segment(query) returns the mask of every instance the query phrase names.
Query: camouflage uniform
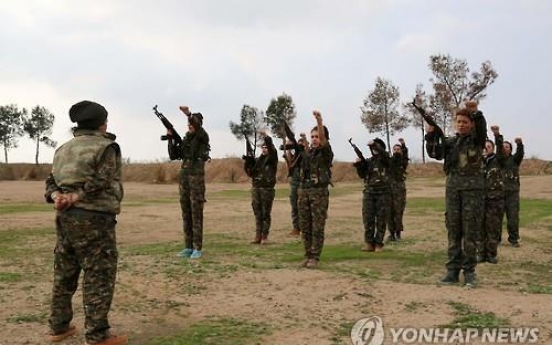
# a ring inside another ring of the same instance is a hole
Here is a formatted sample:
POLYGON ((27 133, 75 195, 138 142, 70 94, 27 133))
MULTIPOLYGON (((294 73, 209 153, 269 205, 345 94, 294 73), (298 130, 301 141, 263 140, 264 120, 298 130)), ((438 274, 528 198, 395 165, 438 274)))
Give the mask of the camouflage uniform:
MULTIPOLYGON (((506 157, 505 165, 503 170, 504 178, 504 214, 507 220, 508 242, 514 245, 518 245, 520 237, 519 234, 519 223, 520 201, 520 183, 519 168, 524 156, 524 146, 521 142, 517 145, 515 154, 506 157)), ((499 242, 500 242, 502 230, 500 232, 499 242)), ((501 218, 501 222, 504 217, 503 215, 501 218)))
POLYGON ((301 153, 297 151, 291 156, 291 161, 288 161, 287 157, 285 156, 288 169, 288 176, 290 179, 290 193, 289 197, 291 208, 291 217, 293 229, 294 231, 299 232, 300 230, 299 222, 298 201, 298 191, 300 183, 300 175, 301 153))
POLYGON ((408 149, 404 143, 401 144, 401 154, 393 154, 391 165, 391 199, 392 201, 391 214, 389 218, 389 224, 390 238, 393 239, 401 239, 401 234, 404 229, 403 224, 403 219, 406 203, 406 186, 405 182, 407 173, 406 170, 409 162, 408 149))
POLYGON ((77 288, 80 271, 84 271, 83 284, 83 300, 85 316, 86 339, 88 343, 100 342, 109 337, 109 327, 108 316, 114 292, 118 254, 115 235, 116 215, 120 213, 120 204, 124 195, 121 180, 121 152, 114 135, 97 131, 77 128, 74 132, 74 138, 56 150, 52 172, 46 180, 46 201, 53 202, 51 193, 78 193, 79 199, 72 207, 56 213, 56 225, 57 241, 55 249, 53 294, 49 324, 53 334, 58 334, 68 329, 73 316, 72 297, 77 288))
POLYGON ((302 232, 302 236, 305 252, 305 258, 319 261, 324 244, 325 230, 325 226, 329 204, 329 192, 328 187, 331 183, 331 169, 333 158, 333 152, 329 142, 325 145, 317 147, 311 147, 308 152, 303 152, 302 157, 300 173, 300 184, 298 192, 299 225, 302 232))
POLYGON ((446 207, 445 220, 448 236, 448 260, 446 264, 447 274, 443 282, 453 282, 445 279, 454 277, 457 282, 459 272, 462 268, 467 281, 469 277, 475 279, 475 270, 477 263, 477 254, 476 243, 478 234, 482 227, 483 222, 484 196, 485 181, 484 176, 482 151, 484 147, 486 138, 486 121, 481 111, 471 113, 471 118, 474 123, 474 127, 469 135, 441 138, 433 132, 426 134, 426 151, 430 157, 439 160, 444 159, 444 169, 446 176, 446 207))
POLYGON ((497 255, 499 234, 500 234, 504 203, 503 182, 503 175, 502 171, 505 159, 502 148, 503 139, 501 135, 495 135, 495 146, 497 153, 485 157, 485 212, 484 225, 479 233, 478 240, 478 262, 486 261, 495 262, 497 255))
POLYGON ((184 239, 185 249, 194 249, 198 251, 202 251, 203 235, 203 214, 205 199, 205 163, 209 158, 210 147, 209 142, 209 136, 203 127, 198 126, 193 133, 189 130, 182 139, 181 156, 179 157, 182 161, 179 179, 180 204, 182 214, 184 239))
POLYGON ((278 154, 271 137, 266 136, 264 140, 264 145, 268 147, 266 154, 262 154, 254 160, 246 160, 244 170, 249 173, 252 180, 252 188, 251 192, 252 198, 252 208, 255 216, 256 230, 256 236, 254 242, 259 243, 268 239, 271 223, 271 214, 273 203, 275 196, 275 189, 278 160, 278 154))
POLYGON ((360 161, 354 164, 356 168, 358 176, 364 180, 362 211, 364 230, 364 242, 367 244, 383 246, 384 237, 390 214, 391 206, 391 159, 388 153, 383 148, 381 152, 364 161, 360 161))

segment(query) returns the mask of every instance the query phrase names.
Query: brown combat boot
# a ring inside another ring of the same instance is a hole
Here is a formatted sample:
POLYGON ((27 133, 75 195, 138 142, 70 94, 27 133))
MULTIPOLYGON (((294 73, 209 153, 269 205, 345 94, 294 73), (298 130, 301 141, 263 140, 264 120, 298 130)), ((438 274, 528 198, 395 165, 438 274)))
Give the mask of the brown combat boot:
POLYGON ((288 234, 291 236, 296 236, 294 237, 300 236, 300 232, 301 234, 300 230, 296 229, 294 230, 293 230, 288 234))
POLYGON ((265 245, 269 243, 268 238, 268 234, 265 234, 261 236, 261 240, 260 243, 261 245, 265 245))
POLYGON ((375 249, 374 245, 371 243, 365 243, 361 250, 367 252, 373 252, 375 249))
POLYGON ((374 252, 382 252, 383 250, 383 245, 381 244, 376 244, 374 250, 374 252))
POLYGON ((319 261, 316 259, 312 259, 308 260, 306 267, 310 269, 317 268, 318 266, 319 261))
POLYGON ((85 342, 85 345, 124 345, 128 343, 128 337, 125 335, 121 335, 117 336, 115 335, 111 335, 111 336, 102 341, 98 342, 92 343, 85 342))
POLYGON ((260 244, 262 239, 261 234, 259 233, 255 236, 254 240, 249 243, 253 244, 260 244))
POLYGON ((50 335, 50 341, 53 342, 60 342, 64 340, 69 337, 74 336, 72 335, 76 334, 76 328, 75 326, 71 324, 68 329, 60 333, 50 335))

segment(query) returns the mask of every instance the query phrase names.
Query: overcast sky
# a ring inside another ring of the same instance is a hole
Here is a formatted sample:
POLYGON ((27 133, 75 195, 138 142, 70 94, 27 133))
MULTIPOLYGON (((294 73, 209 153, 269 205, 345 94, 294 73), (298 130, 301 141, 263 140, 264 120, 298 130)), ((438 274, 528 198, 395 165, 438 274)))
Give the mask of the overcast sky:
MULTIPOLYGON (((351 137, 368 154, 365 143, 379 134, 370 134, 360 121, 360 108, 378 76, 390 80, 399 87, 402 102, 410 100, 418 83, 429 89, 429 55, 446 54, 467 61, 471 70, 477 70, 483 61, 490 60, 500 76, 488 90, 488 97, 480 104, 489 124, 499 124, 507 141, 519 136, 525 140, 527 156, 552 160, 550 137, 552 122, 548 98, 552 96, 552 4, 546 0, 379 1, 329 0, 285 0, 273 1, 249 0, 68 1, 36 0, 16 1, 0 0, 0 105, 15 104, 29 109, 36 105, 44 106, 57 115, 52 138, 62 144, 71 138, 68 110, 72 104, 85 99, 101 103, 109 112, 108 130, 116 134, 125 157, 136 163, 167 160, 166 144, 158 139, 165 131, 151 109, 155 104, 183 135, 186 130, 186 117, 177 109, 180 104, 203 113, 205 127, 211 137, 212 157, 242 156, 244 144, 233 137, 228 126, 230 121, 238 121, 241 108, 245 103, 265 111, 271 99, 285 92, 292 96, 297 108, 295 131, 308 131, 315 123, 311 110, 319 108, 330 131, 331 142, 338 161, 352 161, 356 157, 346 140, 351 137)), ((21 137, 18 148, 9 150, 9 162, 34 162, 34 142, 21 137)), ((415 160, 421 157, 420 134, 412 128, 393 136, 393 142, 404 136, 415 160)), ((55 150, 41 146, 40 162, 51 162, 55 150)))

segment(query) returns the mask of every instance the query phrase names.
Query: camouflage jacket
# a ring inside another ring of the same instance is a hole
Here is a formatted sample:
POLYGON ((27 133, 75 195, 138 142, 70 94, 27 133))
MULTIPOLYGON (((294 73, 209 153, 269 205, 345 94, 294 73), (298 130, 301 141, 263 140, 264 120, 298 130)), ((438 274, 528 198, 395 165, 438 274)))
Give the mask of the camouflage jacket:
POLYGON ((363 162, 361 161, 354 163, 358 176, 364 180, 364 185, 365 191, 379 193, 387 193, 391 191, 391 183, 392 177, 391 172, 392 160, 388 152, 385 151, 380 154, 374 155, 363 162))
POLYGON ((503 137, 499 135, 495 137, 495 146, 497 153, 485 157, 485 182, 486 196, 489 198, 503 198, 503 170, 505 161, 505 157, 502 146, 503 144, 503 137))
POLYGON ((329 141, 326 145, 317 147, 312 147, 307 151, 302 152, 300 175, 299 177, 301 186, 303 188, 327 188, 331 183, 331 169, 334 155, 329 141))
POLYGON ((485 118, 481 112, 478 111, 473 114, 474 127, 471 133, 466 136, 461 136, 457 135, 453 137, 441 138, 433 132, 427 133, 425 137, 426 143, 426 151, 430 157, 439 160, 444 160, 444 164, 443 168, 446 175, 446 187, 450 189, 459 190, 483 190, 485 186, 484 172, 483 151, 486 139, 486 122, 485 118))
POLYGON ((516 150, 514 154, 510 154, 505 160, 504 168, 503 172, 504 178, 504 191, 520 191, 520 183, 519 168, 524 157, 524 147, 523 143, 519 143, 521 144, 517 144, 516 150))
POLYGON ((402 154, 393 154, 391 162, 391 172, 392 182, 402 182, 406 180, 406 176, 407 174, 406 170, 408 166, 409 161, 408 148, 402 143, 401 148, 402 154))
MULTIPOLYGON (((278 162, 278 156, 277 151, 271 139, 265 139, 265 142, 268 141, 268 151, 266 155, 261 155, 255 159, 253 165, 250 169, 252 181, 252 186, 255 188, 274 188, 276 181, 276 177, 278 162)), ((247 170, 247 166, 245 169, 247 170)))
POLYGON ((193 133, 188 131, 183 138, 182 150, 181 155, 182 163, 181 167, 190 173, 194 174, 204 174, 204 162, 210 159, 210 149, 209 136, 205 129, 201 127, 193 133))
POLYGON ((53 202, 51 194, 56 191, 67 193, 77 192, 79 199, 72 207, 88 210, 116 214, 120 213, 120 206, 124 193, 121 179, 122 173, 121 151, 119 146, 115 141, 115 135, 91 130, 75 129, 74 138, 57 149, 54 156, 52 171, 46 181, 46 190, 45 197, 48 202, 53 202))

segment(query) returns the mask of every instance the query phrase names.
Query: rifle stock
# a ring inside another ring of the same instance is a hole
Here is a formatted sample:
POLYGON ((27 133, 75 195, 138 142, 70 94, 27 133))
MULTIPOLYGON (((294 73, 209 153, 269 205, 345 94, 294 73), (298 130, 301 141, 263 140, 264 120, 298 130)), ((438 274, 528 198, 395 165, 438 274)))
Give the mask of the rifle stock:
POLYGON ((168 140, 168 150, 170 160, 181 159, 181 149, 183 144, 182 137, 178 133, 172 124, 162 113, 157 110, 157 104, 153 108, 154 113, 161 121, 164 126, 170 134, 162 135, 160 139, 163 141, 168 140))

